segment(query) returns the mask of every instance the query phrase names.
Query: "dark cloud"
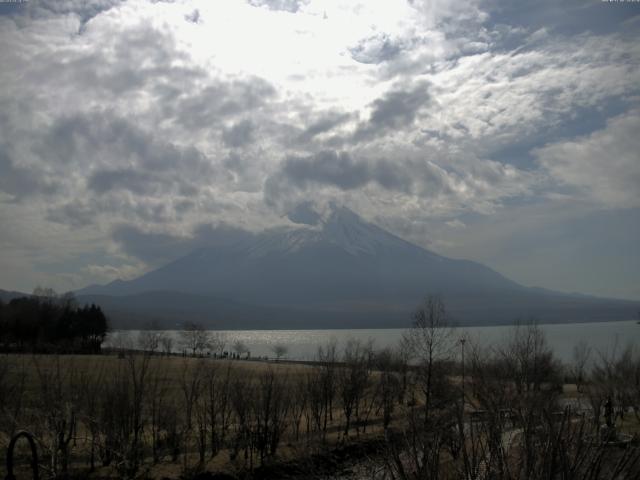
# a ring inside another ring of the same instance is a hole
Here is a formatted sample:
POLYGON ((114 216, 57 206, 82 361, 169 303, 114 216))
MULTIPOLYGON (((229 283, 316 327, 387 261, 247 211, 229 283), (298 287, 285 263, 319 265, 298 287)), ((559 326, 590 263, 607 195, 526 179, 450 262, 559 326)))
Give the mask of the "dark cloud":
POLYGON ((531 169, 535 158, 532 153, 534 149, 545 143, 550 143, 589 134, 605 128, 607 120, 627 111, 629 106, 625 97, 611 97, 597 106, 577 106, 570 115, 563 115, 561 122, 550 122, 524 138, 520 137, 510 141, 503 145, 497 142, 493 145, 494 150, 487 152, 487 156, 495 160, 521 168, 531 169))
POLYGON ((96 212, 87 204, 83 202, 70 202, 58 207, 50 207, 47 211, 47 220, 57 223, 71 226, 77 228, 83 227, 91 224, 95 221, 96 212))
POLYGON ((411 123, 414 119, 417 112, 429 99, 427 84, 422 83, 412 89, 406 90, 402 89, 389 91, 384 97, 373 101, 373 110, 369 122, 372 125, 378 128, 395 128, 405 126, 411 123))
POLYGON ((118 117, 107 111, 73 115, 56 119, 35 150, 43 160, 62 164, 77 163, 85 165, 92 162, 92 158, 110 159, 107 166, 95 173, 97 183, 89 182, 96 191, 105 191, 111 189, 117 182, 118 178, 128 173, 133 177, 144 175, 145 170, 155 175, 165 172, 179 172, 184 177, 197 178, 201 175, 210 173, 210 165, 206 157, 196 148, 178 146, 164 140, 156 138, 152 132, 144 131, 128 120, 118 117), (125 163, 128 167, 116 168, 111 164, 120 162, 125 163))
POLYGON ((253 234, 242 229, 223 223, 218 224, 201 224, 196 226, 190 235, 182 237, 165 233, 147 232, 134 225, 128 224, 119 225, 112 231, 112 237, 125 253, 153 265, 160 264, 178 258, 199 248, 230 246, 236 245, 252 238, 253 234))
POLYGON ((425 82, 421 82, 416 85, 405 88, 401 88, 397 87, 387 92, 380 98, 375 100, 371 105, 372 111, 369 120, 365 123, 359 126, 354 135, 356 141, 367 139, 380 133, 395 130, 399 130, 412 124, 418 111, 430 101, 429 84, 425 82))
POLYGON ((251 163, 247 156, 241 155, 235 152, 231 152, 228 157, 225 158, 223 162, 224 167, 229 170, 236 173, 241 173, 250 168, 251 163))
POLYGON ((355 61, 366 64, 378 64, 391 59, 401 52, 401 46, 395 42, 385 33, 381 33, 361 40, 356 45, 348 50, 355 61))
POLYGON ((200 19, 200 13, 198 9, 195 9, 192 13, 185 16, 185 20, 192 23, 199 23, 200 19))
POLYGON ((315 183, 332 185, 344 190, 354 189, 362 186, 370 180, 370 173, 367 165, 356 161, 346 152, 324 151, 315 155, 306 157, 290 157, 286 159, 281 170, 282 175, 295 185, 302 186, 310 182, 315 183))
POLYGON ((78 142, 81 137, 94 143, 95 139, 90 130, 90 123, 82 116, 77 115, 75 116, 58 118, 53 123, 49 130, 45 132, 40 142, 35 148, 36 153, 42 158, 50 162, 61 163, 63 164, 71 162, 74 157, 78 152, 79 148, 78 142))
POLYGON ((222 138, 226 145, 230 147, 242 147, 252 142, 255 129, 254 124, 249 120, 243 120, 233 125, 231 128, 223 130, 222 138))
POLYGON ((245 192, 256 193, 261 191, 264 182, 266 167, 262 162, 263 158, 263 151, 261 150, 256 154, 251 152, 236 150, 232 150, 227 157, 223 159, 220 165, 216 170, 217 174, 216 178, 219 185, 232 189, 236 192, 245 192))
POLYGON ((176 258, 188 252, 190 248, 190 243, 191 239, 179 237, 163 233, 146 232, 133 225, 120 225, 113 230, 112 237, 119 245, 125 253, 150 264, 154 264, 176 258))
MULTIPOLYGON (((369 185, 376 185, 386 190, 407 195, 416 195, 423 199, 447 196, 454 198, 456 194, 454 184, 465 180, 454 172, 447 171, 430 162, 421 160, 399 160, 354 158, 349 153, 329 150, 305 157, 287 157, 281 164, 279 169, 266 180, 264 187, 264 197, 266 204, 296 213, 296 209, 290 210, 292 205, 299 205, 298 193, 304 191, 308 195, 314 195, 318 193, 313 187, 332 187, 345 192, 361 189, 369 185)), ((472 179, 467 179, 470 183, 465 188, 473 188, 472 179)))
POLYGON ((586 32, 599 34, 622 31, 625 27, 625 21, 640 14, 640 6, 635 2, 614 2, 602 1, 586 2, 582 0, 568 0, 561 2, 550 0, 541 0, 537 2, 517 1, 501 2, 495 6, 486 24, 489 28, 494 29, 502 25, 517 26, 523 27, 530 31, 542 28, 554 33, 569 34, 573 35, 586 32))
POLYGON ((300 134, 299 139, 300 142, 307 142, 311 140, 316 136, 330 131, 342 124, 350 119, 352 115, 348 113, 332 112, 324 114, 317 120, 312 123, 300 134))
POLYGON ((196 206, 195 202, 191 200, 181 200, 174 203, 174 208, 175 212, 179 215, 183 215, 188 212, 193 210, 196 206))
POLYGON ((91 18, 123 2, 123 0, 39 0, 35 3, 39 7, 50 11, 57 14, 63 14, 74 13, 85 19, 91 18))
POLYGON ((342 190, 353 190, 364 186, 369 183, 375 183, 387 189, 406 192, 411 189, 412 179, 406 165, 381 160, 369 162, 354 159, 349 153, 327 150, 308 157, 288 157, 283 163, 279 171, 267 180, 266 188, 268 194, 273 194, 284 184, 300 189, 305 187, 309 184, 326 185, 336 187, 342 190))
POLYGON ((211 80, 206 88, 181 95, 173 101, 163 101, 163 118, 174 118, 181 126, 193 130, 209 129, 213 126, 218 125, 226 119, 247 112, 253 112, 263 107, 276 96, 276 90, 270 83, 258 77, 252 77, 227 81, 219 81, 211 80))
POLYGON ((107 148, 116 155, 134 152, 138 155, 142 154, 150 140, 140 130, 126 120, 113 116, 110 112, 96 111, 96 112, 57 117, 43 134, 34 148, 35 153, 47 163, 68 164, 75 162, 86 163, 90 158, 90 154, 102 149, 107 148))
POLYGON ((30 169, 17 165, 12 161, 11 157, 7 151, 0 147, 0 191, 1 191, 13 196, 17 201, 35 195, 50 195, 57 191, 57 186, 51 179, 47 179, 44 172, 30 169))
MULTIPOLYGON (((79 197, 75 202, 50 205, 46 215, 49 220, 77 227, 92 223, 96 218, 106 215, 122 216, 125 212, 128 218, 164 223, 187 212, 194 205, 191 199, 198 196, 202 189, 223 178, 226 173, 224 168, 216 167, 213 162, 195 147, 176 145, 151 132, 145 131, 130 121, 116 116, 110 112, 94 112, 58 118, 36 143, 33 150, 56 176, 79 197), (86 186, 89 195, 85 197, 79 186, 86 186), (120 195, 124 190, 132 195, 120 195)), ((30 180, 31 184, 20 183, 21 194, 44 189, 48 186, 41 181, 30 180)))
POLYGON ((74 14, 78 16, 83 24, 99 14, 112 8, 125 0, 46 0, 28 1, 24 1, 12 1, 0 3, 0 14, 26 14, 33 18, 40 18, 58 15, 74 14))
POLYGON ((46 85, 49 90, 69 93, 69 86, 73 84, 73 101, 81 101, 77 95, 91 99, 93 104, 114 104, 128 94, 134 98, 142 94, 158 100, 176 100, 169 93, 184 95, 198 93, 212 83, 207 81, 209 76, 206 70, 189 62, 189 54, 177 46, 175 37, 167 30, 154 28, 151 22, 142 22, 131 28, 124 28, 115 35, 103 37, 99 28, 92 32, 91 42, 100 42, 100 48, 58 50, 54 56, 37 52, 23 58, 23 62, 29 62, 31 66, 23 69, 23 79, 35 85, 46 85))
POLYGON ((28 12, 28 8, 29 2, 0 2, 0 15, 20 15, 24 14, 28 12))
POLYGON ((46 220, 76 228, 84 227, 89 225, 102 223, 107 218, 114 215, 140 222, 150 222, 158 224, 165 224, 175 218, 172 212, 178 212, 179 208, 190 208, 182 205, 183 201, 173 202, 169 200, 157 200, 152 198, 137 196, 119 195, 115 191, 113 195, 91 196, 86 200, 78 199, 58 205, 51 205, 46 211, 46 220))
MULTIPOLYGON (((181 67, 174 64, 178 61, 187 62, 188 54, 178 48, 174 37, 168 32, 146 25, 133 29, 126 30, 111 44, 111 51, 103 50, 101 53, 75 59, 74 65, 89 80, 93 79, 95 83, 86 86, 91 89, 97 86, 111 94, 122 95, 126 93, 135 94, 154 90, 157 85, 172 85, 183 90, 193 90, 193 85, 208 75, 200 67, 181 67)), ((74 83, 77 83, 76 77, 80 72, 73 70, 68 74, 74 76, 74 83)))
POLYGON ((286 11, 292 13, 294 13, 298 11, 302 5, 308 3, 308 0, 247 0, 249 4, 256 7, 266 7, 271 10, 278 11, 286 11))
POLYGON ((126 190, 138 194, 148 194, 153 193, 153 180, 150 174, 146 174, 132 169, 115 169, 113 170, 99 170, 90 177, 88 183, 88 188, 99 194, 116 190, 126 190))
POLYGON ((73 96, 67 99, 72 102, 78 102, 80 108, 85 97, 92 105, 111 105, 117 109, 120 102, 128 100, 148 102, 148 113, 167 122, 174 122, 177 127, 190 132, 207 130, 245 112, 255 113, 276 97, 276 89, 267 81, 254 75, 237 76, 230 75, 217 78, 206 69, 194 63, 190 53, 178 45, 175 35, 168 29, 157 28, 150 22, 141 22, 131 27, 124 27, 115 35, 101 37, 99 27, 90 33, 98 38, 90 40, 101 43, 100 48, 58 50, 55 57, 43 54, 22 59, 24 64, 29 63, 29 68, 24 68, 23 78, 25 82, 35 85, 45 85, 52 91, 70 93, 69 86, 73 85, 73 96))
POLYGON ((287 215, 287 216, 292 222, 300 224, 313 225, 317 225, 321 219, 320 215, 313 207, 312 202, 302 202, 292 209, 287 215))

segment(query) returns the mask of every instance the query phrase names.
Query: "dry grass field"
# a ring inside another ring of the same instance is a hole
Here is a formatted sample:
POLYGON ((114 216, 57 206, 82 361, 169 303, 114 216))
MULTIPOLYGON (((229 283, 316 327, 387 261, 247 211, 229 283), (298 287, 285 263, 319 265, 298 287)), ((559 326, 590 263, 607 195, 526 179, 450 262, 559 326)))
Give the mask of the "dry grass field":
MULTIPOLYGON (((639 416, 640 397, 636 384, 628 380, 640 363, 633 353, 595 364, 590 372, 579 372, 560 366, 533 328, 499 351, 474 350, 469 354, 463 383, 460 365, 451 360, 437 360, 429 349, 439 330, 420 332, 423 352, 410 365, 402 351, 373 351, 369 345, 351 342, 340 356, 330 347, 319 353, 318 361, 310 364, 281 361, 236 360, 157 355, 131 351, 98 355, 1 355, 0 360, 0 451, 5 452, 11 437, 19 430, 29 431, 37 440, 42 478, 193 478, 206 472, 240 478, 348 478, 347 469, 357 477, 393 480, 482 478, 489 473, 498 480, 578 479, 603 480, 636 479, 640 475, 639 416), (615 424, 615 435, 602 436, 602 424, 615 424), (570 374, 581 380, 579 385, 565 381, 570 374)), ((17 470, 29 479, 26 441, 17 445, 17 470)), ((7 473, 3 464, 0 477, 7 473)))
MULTIPOLYGON (((36 435, 45 467, 99 478, 118 477, 123 474, 115 462, 126 462, 128 443, 114 453, 108 465, 103 465, 110 434, 117 435, 121 442, 134 442, 139 450, 137 475, 143 474, 152 478, 178 478, 194 471, 226 472, 236 474, 259 465, 303 459, 323 446, 344 444, 346 437, 364 439, 381 434, 381 417, 373 396, 373 383, 379 374, 368 371, 370 385, 365 386, 349 431, 345 433, 344 412, 337 398, 315 407, 315 418, 310 411, 306 392, 319 386, 321 367, 282 361, 229 360, 175 356, 137 354, 117 355, 2 355, 3 385, 7 402, 3 412, 3 423, 0 433, 0 451, 5 452, 12 432, 26 430, 36 435), (258 447, 248 444, 239 422, 255 425, 265 421, 266 436, 278 436, 277 445, 258 447), (127 403, 112 413, 121 417, 112 419, 106 410, 122 401, 127 403), (61 448, 58 439, 62 436, 69 444, 61 448), (130 423, 138 414, 140 426, 130 423), (366 408, 366 420, 362 419, 361 408, 366 408), (66 454, 68 459, 51 459, 66 454), (252 417, 237 420, 245 414, 252 417), (269 450, 258 453, 257 448, 269 450)), ((26 441, 17 451, 26 469, 26 441)), ((2 465, 0 476, 7 474, 2 465)))

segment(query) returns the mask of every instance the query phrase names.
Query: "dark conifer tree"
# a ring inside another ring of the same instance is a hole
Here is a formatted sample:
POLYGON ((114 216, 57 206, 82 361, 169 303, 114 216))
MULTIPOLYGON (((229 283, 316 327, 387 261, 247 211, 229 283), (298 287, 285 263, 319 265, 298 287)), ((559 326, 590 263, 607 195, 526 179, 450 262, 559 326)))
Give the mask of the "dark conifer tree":
POLYGON ((0 348, 4 350, 27 351, 45 351, 92 353, 99 352, 108 330, 108 321, 100 307, 94 304, 81 307, 68 295, 62 297, 34 295, 33 296, 13 299, 7 304, 0 304, 0 348))

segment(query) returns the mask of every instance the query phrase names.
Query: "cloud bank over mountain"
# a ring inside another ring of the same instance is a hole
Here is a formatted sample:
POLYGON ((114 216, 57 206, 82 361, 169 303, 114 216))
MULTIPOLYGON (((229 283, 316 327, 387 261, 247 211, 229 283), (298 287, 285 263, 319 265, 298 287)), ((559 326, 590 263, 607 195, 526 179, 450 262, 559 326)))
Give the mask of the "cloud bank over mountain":
POLYGON ((318 220, 309 212, 335 201, 406 239, 446 255, 477 260, 524 284, 640 300, 640 257, 636 246, 640 233, 640 164, 637 132, 640 127, 640 5, 602 2, 421 1, 357 2, 323 1, 203 1, 98 0, 87 2, 43 0, 0 5, 1 70, 0 111, 0 283, 4 288, 28 290, 38 283, 66 290, 120 278, 132 278, 203 245, 236 240, 274 225, 311 224, 318 220))

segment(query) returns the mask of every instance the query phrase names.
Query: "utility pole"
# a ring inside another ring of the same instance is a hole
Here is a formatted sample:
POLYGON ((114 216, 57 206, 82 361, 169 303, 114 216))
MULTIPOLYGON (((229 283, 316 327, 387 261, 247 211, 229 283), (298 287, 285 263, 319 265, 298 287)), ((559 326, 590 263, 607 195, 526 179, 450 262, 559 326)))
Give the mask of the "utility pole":
POLYGON ((464 415, 465 395, 465 355, 464 357, 465 351, 465 347, 466 339, 463 335, 460 339, 461 346, 462 366, 462 411, 464 415))
MULTIPOLYGON (((460 412, 459 420, 460 436, 460 445, 463 453, 463 457, 466 469, 469 471, 468 454, 466 447, 465 432, 465 421, 464 417, 465 411, 465 363, 464 350, 466 339, 463 334, 459 339, 461 346, 462 375, 462 386, 461 390, 462 394, 460 412)), ((473 429, 472 421, 468 428, 473 429)))

